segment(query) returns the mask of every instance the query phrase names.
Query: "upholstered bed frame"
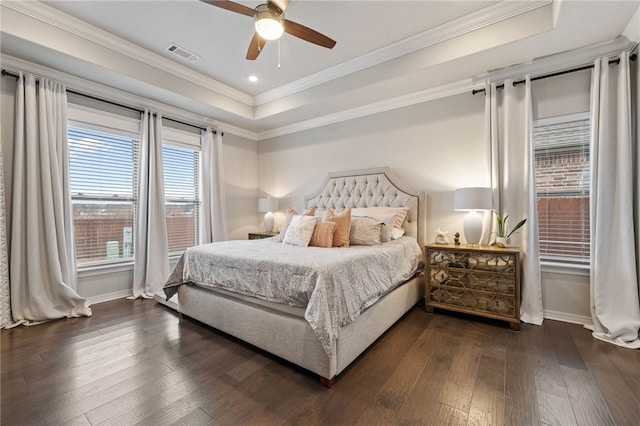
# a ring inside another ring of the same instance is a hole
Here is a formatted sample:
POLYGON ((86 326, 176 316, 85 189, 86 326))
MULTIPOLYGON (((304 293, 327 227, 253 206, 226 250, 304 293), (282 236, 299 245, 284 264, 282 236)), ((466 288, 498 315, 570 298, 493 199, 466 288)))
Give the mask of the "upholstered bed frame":
MULTIPOLYGON (((365 311, 354 321, 341 329, 339 337, 333 346, 331 354, 327 354, 307 321, 302 317, 228 295, 190 285, 180 286, 178 292, 178 308, 180 313, 198 320, 300 366, 319 375, 323 385, 331 386, 338 374, 421 299, 424 293, 424 277, 421 273, 393 290, 365 311)), ((426 225, 426 208, 424 192, 411 189, 396 178, 387 167, 330 174, 318 191, 305 198, 306 207, 342 209, 348 207, 367 207, 376 206, 409 207, 409 212, 404 226, 405 234, 416 238, 420 246, 424 248, 426 225)))

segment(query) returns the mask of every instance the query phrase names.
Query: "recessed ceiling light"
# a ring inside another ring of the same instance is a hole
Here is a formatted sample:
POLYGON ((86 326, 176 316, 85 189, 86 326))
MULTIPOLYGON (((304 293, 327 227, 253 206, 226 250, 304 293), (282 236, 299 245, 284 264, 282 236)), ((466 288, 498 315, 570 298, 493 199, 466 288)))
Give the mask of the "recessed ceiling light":
POLYGON ((254 83, 258 82, 258 78, 257 76, 252 74, 253 75, 249 75, 246 77, 248 81, 254 83))

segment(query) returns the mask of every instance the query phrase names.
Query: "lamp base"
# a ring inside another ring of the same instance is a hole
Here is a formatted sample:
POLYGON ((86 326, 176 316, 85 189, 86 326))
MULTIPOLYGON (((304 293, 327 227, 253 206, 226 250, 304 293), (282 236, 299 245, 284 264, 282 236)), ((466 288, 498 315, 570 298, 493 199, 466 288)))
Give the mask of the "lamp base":
POLYGON ((475 211, 471 211, 464 218, 463 226, 464 234, 467 244, 472 245, 478 245, 480 241, 482 236, 483 226, 483 221, 481 217, 475 211))
POLYGON ((267 212, 265 215, 264 219, 264 223, 265 231, 269 233, 273 231, 274 225, 274 216, 272 212, 267 212))

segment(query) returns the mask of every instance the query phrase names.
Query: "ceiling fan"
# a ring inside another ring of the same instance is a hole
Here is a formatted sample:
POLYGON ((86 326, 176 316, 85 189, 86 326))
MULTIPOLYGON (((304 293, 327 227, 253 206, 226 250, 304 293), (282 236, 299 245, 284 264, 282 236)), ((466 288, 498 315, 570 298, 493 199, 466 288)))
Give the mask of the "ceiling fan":
POLYGON ((285 19, 284 11, 288 5, 290 0, 268 0, 267 3, 258 5, 255 9, 227 0, 200 0, 205 3, 254 18, 256 31, 252 38, 247 52, 246 59, 251 60, 255 60, 262 50, 268 40, 276 40, 285 32, 301 39, 317 45, 331 49, 335 46, 336 42, 330 38, 316 31, 295 22, 285 19))

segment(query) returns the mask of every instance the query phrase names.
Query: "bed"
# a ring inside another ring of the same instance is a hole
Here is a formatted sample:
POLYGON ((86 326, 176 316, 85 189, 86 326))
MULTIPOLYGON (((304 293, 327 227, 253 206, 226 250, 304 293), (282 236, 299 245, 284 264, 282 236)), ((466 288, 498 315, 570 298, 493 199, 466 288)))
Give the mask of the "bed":
POLYGON ((273 239, 222 242, 187 250, 174 269, 165 287, 167 298, 177 294, 179 313, 200 321, 317 374, 324 386, 331 387, 338 375, 391 326, 424 297, 423 254, 426 223, 426 209, 424 192, 414 190, 405 185, 387 168, 330 173, 318 190, 305 198, 305 207, 318 211, 329 209, 338 212, 350 207, 359 209, 378 206, 407 208, 407 216, 402 225, 404 236, 393 241, 372 247, 326 248, 288 246, 273 239), (365 251, 379 256, 373 263, 393 262, 398 267, 383 266, 393 282, 377 284, 378 278, 354 267, 344 258, 344 264, 334 263, 338 257, 359 259, 365 251), (376 296, 365 295, 353 303, 333 302, 335 293, 348 288, 364 287, 371 287, 376 296), (283 291, 254 288, 254 278, 269 280, 283 291), (223 274, 241 282, 238 288, 228 288, 218 282, 223 274), (300 254, 316 256, 317 270, 307 271, 308 262, 300 254), (261 251, 269 251, 275 262, 287 262, 279 266, 270 265, 261 251), (403 258, 387 260, 393 250, 412 260, 404 263, 403 258), (235 256, 241 256, 248 266, 238 266, 235 256), (342 282, 346 277, 360 284, 352 286, 342 282), (217 267, 226 263, 230 265, 226 271, 217 267), (289 278, 282 278, 284 269, 290 272, 289 278), (420 256, 420 265, 415 265, 414 256, 420 256), (288 295, 290 290, 300 289, 296 294, 288 295), (321 253, 326 253, 327 260, 319 258, 321 253))

